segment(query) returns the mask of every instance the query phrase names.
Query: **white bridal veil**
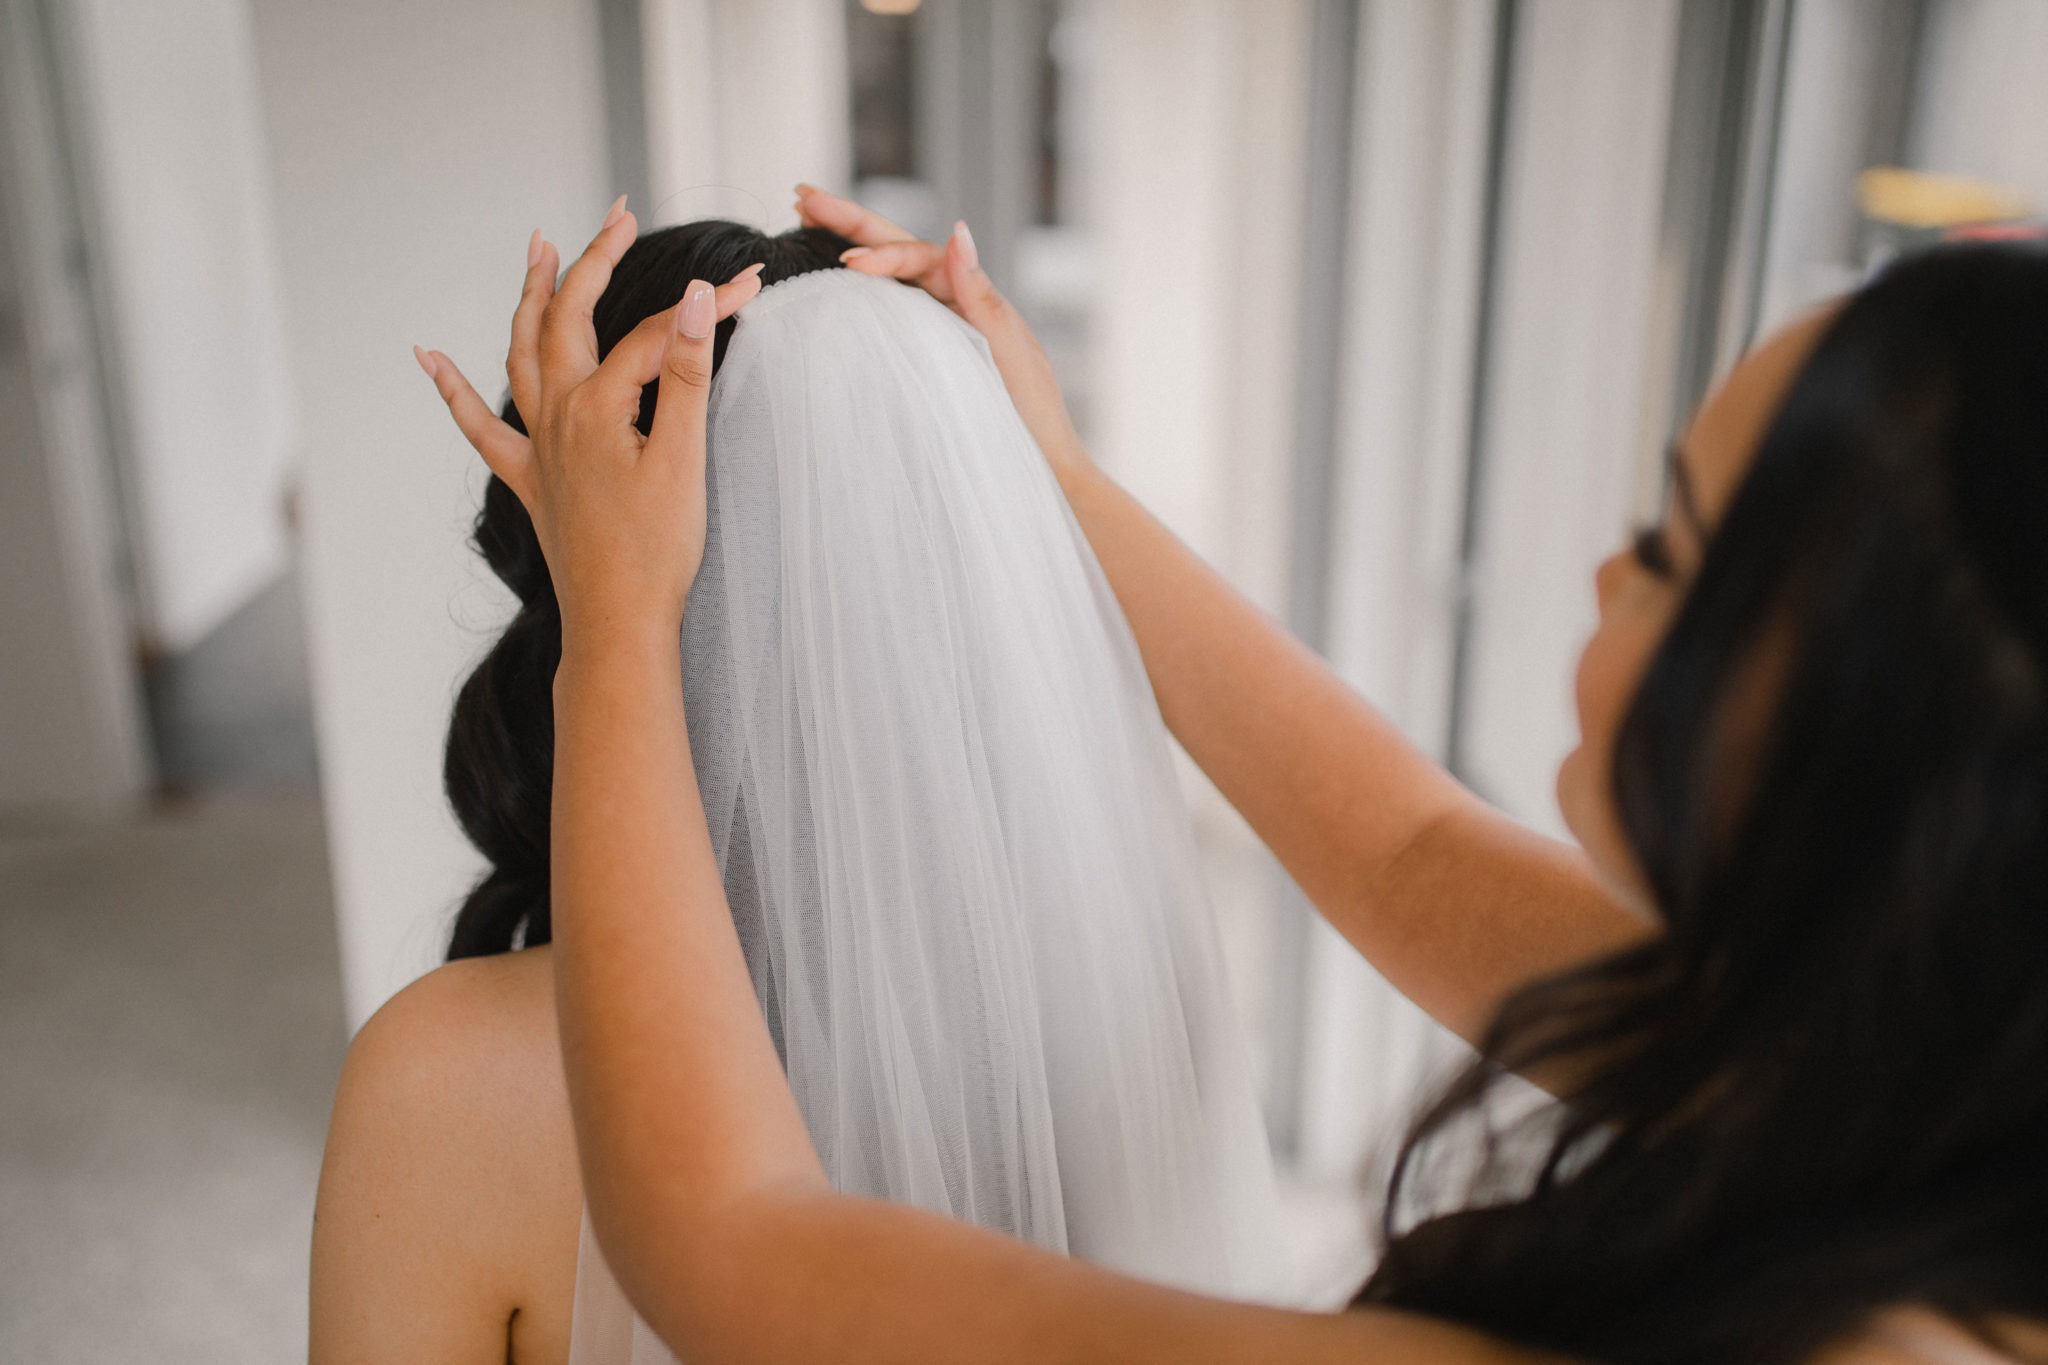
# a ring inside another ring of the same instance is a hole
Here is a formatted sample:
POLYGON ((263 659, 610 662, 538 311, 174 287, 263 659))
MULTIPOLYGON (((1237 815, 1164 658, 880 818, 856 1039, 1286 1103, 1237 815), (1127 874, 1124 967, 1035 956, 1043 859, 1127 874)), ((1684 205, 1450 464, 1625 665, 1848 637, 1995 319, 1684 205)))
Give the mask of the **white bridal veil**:
MULTIPOLYGON (((1236 1297, 1284 1297, 1272 1170, 1160 720, 1131 634, 1096 562, 976 333, 918 289, 831 269, 770 286, 743 310, 709 402, 708 546, 681 636, 691 750, 728 896, 765 1014, 824 1165, 838 1189, 933 1209, 1144 1277, 1236 1297)), ((573 1365, 665 1365, 673 1359, 627 1306, 585 1227, 576 1298, 573 1365)))

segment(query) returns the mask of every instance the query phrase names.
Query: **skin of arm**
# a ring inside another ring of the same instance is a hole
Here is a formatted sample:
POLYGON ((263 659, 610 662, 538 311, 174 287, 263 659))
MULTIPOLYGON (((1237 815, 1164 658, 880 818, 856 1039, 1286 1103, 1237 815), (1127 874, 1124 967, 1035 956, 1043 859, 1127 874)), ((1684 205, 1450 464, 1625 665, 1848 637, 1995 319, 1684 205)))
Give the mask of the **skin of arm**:
POLYGON ((1537 835, 1478 800, 1288 632, 1229 586, 1120 487, 1085 459, 1056 465, 1063 488, 1134 631, 1166 723, 1323 915, 1402 992, 1468 1040, 1477 1042, 1503 998, 1522 985, 1618 947, 1649 932, 1650 922, 1609 895, 1577 847, 1537 835))
POLYGON ((1401 991, 1469 1041, 1478 1041, 1504 997, 1520 986, 1653 933, 1652 921, 1614 896, 1578 847, 1535 834, 1478 800, 1294 637, 1225 582, 1091 461, 1071 423, 1049 363, 1027 325, 981 271, 964 224, 945 245, 923 242, 848 200, 801 185, 797 207, 803 220, 862 244, 845 262, 851 268, 913 282, 952 308, 983 335, 1016 406, 1048 460, 1134 632, 1162 715, 1170 729, 1325 917, 1401 991))

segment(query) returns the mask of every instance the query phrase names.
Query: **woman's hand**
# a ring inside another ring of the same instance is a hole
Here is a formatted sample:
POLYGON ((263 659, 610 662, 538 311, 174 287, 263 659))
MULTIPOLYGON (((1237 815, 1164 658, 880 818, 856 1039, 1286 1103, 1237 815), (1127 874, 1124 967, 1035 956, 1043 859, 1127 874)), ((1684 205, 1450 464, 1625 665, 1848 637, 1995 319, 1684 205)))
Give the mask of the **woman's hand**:
POLYGON ((535 231, 522 296, 513 316, 507 368, 514 405, 528 428, 524 435, 494 414, 447 355, 415 350, 465 436, 526 507, 535 527, 562 608, 565 649, 578 639, 619 631, 674 630, 702 557, 705 532, 704 482, 705 428, 714 325, 754 296, 760 288, 756 266, 718 288, 693 280, 679 305, 645 320, 599 361, 592 311, 618 261, 638 233, 621 197, 582 256, 557 283, 558 253, 535 231), (651 434, 643 438, 636 427, 643 386, 659 376, 660 388, 651 434))
POLYGON ((1061 395, 1049 361, 1029 327, 980 268, 974 242, 965 222, 958 223, 946 244, 926 242, 855 203, 807 185, 799 185, 797 208, 804 225, 827 228, 858 245, 841 259, 849 268, 864 273, 893 277, 922 287, 974 327, 986 340, 1012 400, 1063 485, 1071 472, 1091 467, 1061 395))

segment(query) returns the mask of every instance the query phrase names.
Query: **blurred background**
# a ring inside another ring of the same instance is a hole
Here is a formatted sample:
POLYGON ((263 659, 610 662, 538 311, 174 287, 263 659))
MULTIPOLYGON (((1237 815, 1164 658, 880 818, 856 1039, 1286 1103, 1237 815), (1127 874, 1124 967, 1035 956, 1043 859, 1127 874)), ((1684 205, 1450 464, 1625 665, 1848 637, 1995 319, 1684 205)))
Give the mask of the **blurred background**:
MULTIPOLYGON (((440 743, 454 689, 510 607, 465 540, 483 474, 407 353, 414 341, 448 350, 479 381, 495 378, 529 230, 576 250, 622 190, 648 226, 719 215, 784 229, 796 180, 854 194, 926 235, 967 218, 989 268, 1047 341, 1092 450, 1165 520, 1491 800, 1555 833, 1551 773, 1574 739, 1568 680, 1592 615, 1589 570, 1662 495, 1662 450, 1707 386, 1757 334, 1853 284, 1890 253, 1949 234, 2015 231, 2048 201, 2048 0, 349 0, 0 0, 0 1358, 43 1361, 283 1359, 303 1351, 307 1228, 329 1098, 349 1032, 440 955, 453 907, 479 869, 440 795, 440 743)), ((1305 1237, 1361 1273, 1379 1155, 1457 1048, 1323 931, 1232 812, 1187 770, 1216 912, 1305 1237)))

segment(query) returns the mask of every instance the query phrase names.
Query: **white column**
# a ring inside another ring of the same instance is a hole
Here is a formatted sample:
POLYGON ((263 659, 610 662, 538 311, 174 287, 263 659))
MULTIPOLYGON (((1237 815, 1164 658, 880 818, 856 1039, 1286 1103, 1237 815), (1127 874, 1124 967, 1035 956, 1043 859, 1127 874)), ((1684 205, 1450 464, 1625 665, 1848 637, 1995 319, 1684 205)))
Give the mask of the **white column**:
POLYGON ((642 7, 653 204, 642 208, 644 226, 666 225, 711 216, 734 217, 775 232, 794 226, 793 187, 800 180, 845 192, 851 189, 850 101, 843 8, 839 0, 644 0, 642 7))
POLYGON ((1101 284, 1093 341, 1096 360, 1095 452, 1106 468, 1200 553, 1213 558, 1220 543, 1226 349, 1226 222, 1230 199, 1220 147, 1225 143, 1233 60, 1229 0, 1102 0, 1098 77, 1099 152, 1095 221, 1101 284))
POLYGON ((439 784, 442 746, 455 687, 505 621, 509 599, 466 542, 485 472, 409 354, 413 342, 446 350, 487 396, 496 399, 528 233, 540 226, 572 256, 598 227, 608 196, 596 16, 589 4, 542 0, 355 0, 344 6, 256 0, 256 35, 270 145, 305 486, 304 567, 310 651, 348 1010, 352 1026, 441 955, 451 912, 481 867, 454 824, 439 784))
MULTIPOLYGON (((1333 548, 1331 658, 1341 673, 1424 749, 1439 750, 1447 722, 1480 267, 1494 7, 1490 0, 1368 0, 1361 11, 1339 432, 1339 484, 1333 548)), ((1370 1168, 1373 1188, 1427 1081, 1464 1055, 1461 1045, 1391 987, 1348 945, 1318 920, 1311 943, 1305 1004, 1300 1162, 1305 1172, 1336 1181, 1370 1168)))
MULTIPOLYGON (((1524 0, 1514 55, 1492 361, 1494 372, 1484 488, 1471 747, 1484 786, 1517 816, 1556 828, 1549 787, 1557 762, 1576 735, 1567 699, 1573 657, 1590 623, 1590 566, 1619 539, 1635 475, 1676 7, 1667 0, 1524 0)), ((1363 12, 1354 177, 1331 654, 1341 671, 1427 750, 1441 748, 1448 718, 1468 440, 1471 432, 1493 13, 1489 0, 1368 0, 1363 12)), ((1389 987, 1335 934, 1318 925, 1307 978, 1301 1161, 1306 1172, 1335 1178, 1368 1169, 1375 1185, 1420 1096, 1468 1050, 1389 987)))
POLYGON ((1592 568, 1623 540, 1638 476, 1657 456, 1646 418, 1646 366, 1678 8, 1674 0, 1529 0, 1523 7, 1510 135, 1481 517, 1483 526, 1469 692, 1469 753, 1477 784, 1515 817, 1561 833, 1553 792, 1555 770, 1578 736, 1570 690, 1577 654, 1594 623, 1592 568))
POLYGON ((111 464, 85 282, 70 263, 80 229, 68 199, 55 89, 40 55, 49 50, 30 6, 0 6, 0 413, 0 586, 0 807, 105 807, 138 796, 148 784, 149 768, 131 630, 118 573, 119 519, 110 484, 111 464))
POLYGON ((1878 92, 1881 26, 1870 22, 1868 0, 1801 0, 1794 8, 1767 240, 1765 244, 1758 335, 1767 335, 1824 299, 1852 287, 1859 280, 1855 178, 1865 168, 1878 92))
MULTIPOLYGON (((1090 12, 1086 106, 1092 122, 1085 191, 1098 287, 1090 320, 1089 440, 1104 467, 1190 545, 1269 611, 1285 605, 1299 240, 1306 144, 1309 0, 1097 0, 1090 12)), ((1204 851, 1211 892, 1242 1010, 1254 1022, 1291 1003, 1270 1001, 1269 926, 1274 886, 1269 857, 1230 807, 1189 761, 1180 767, 1204 851)))
POLYGON ((720 101, 711 75, 715 0, 641 0, 641 15, 651 204, 639 206, 637 213, 644 227, 666 225, 702 215, 685 212, 677 216, 679 192, 719 182, 718 130, 720 101))
POLYGON ((196 0, 175 7, 124 0, 84 0, 65 9, 89 155, 85 159, 116 364, 110 378, 119 400, 131 536, 145 631, 172 651, 191 646, 284 569, 287 555, 284 503, 292 429, 256 65, 247 0, 196 0))
POLYGON ((1264 604, 1277 610, 1284 597, 1287 471, 1291 456, 1292 349, 1306 108, 1307 0, 1101 0, 1091 107, 1098 124, 1088 192, 1101 281, 1095 327, 1094 445, 1099 459, 1176 532, 1264 604))

